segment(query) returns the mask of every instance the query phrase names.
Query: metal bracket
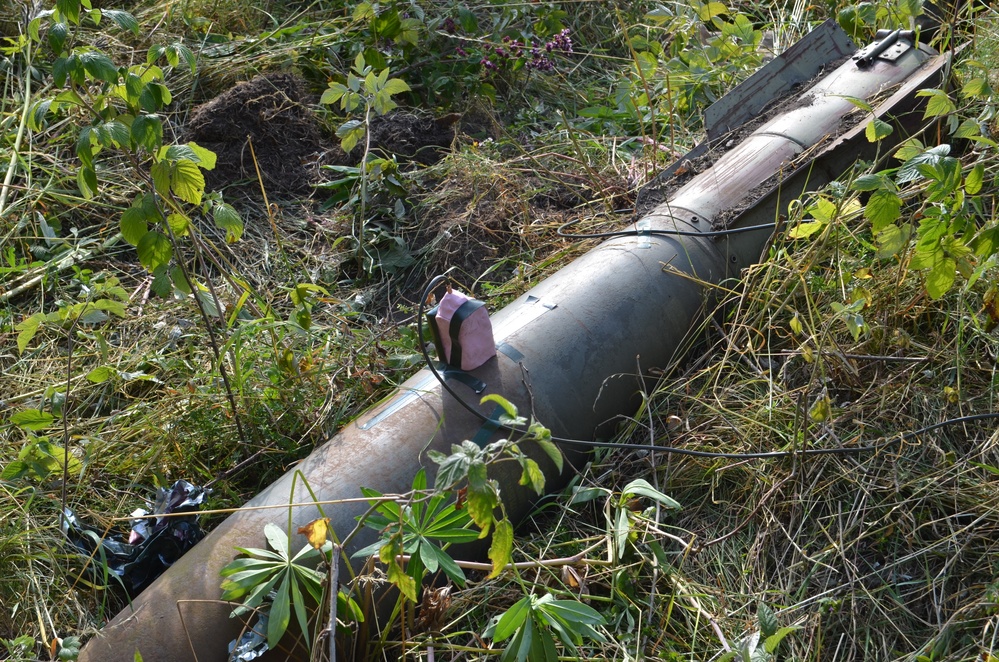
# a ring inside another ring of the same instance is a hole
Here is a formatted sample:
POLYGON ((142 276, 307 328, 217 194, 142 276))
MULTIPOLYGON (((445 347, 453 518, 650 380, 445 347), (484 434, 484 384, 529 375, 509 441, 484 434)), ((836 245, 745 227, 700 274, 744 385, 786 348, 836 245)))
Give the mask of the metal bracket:
POLYGON ((893 62, 913 47, 914 39, 914 33, 910 31, 895 30, 893 31, 879 30, 876 36, 877 41, 860 50, 853 58, 857 66, 862 69, 871 66, 877 59, 893 62))

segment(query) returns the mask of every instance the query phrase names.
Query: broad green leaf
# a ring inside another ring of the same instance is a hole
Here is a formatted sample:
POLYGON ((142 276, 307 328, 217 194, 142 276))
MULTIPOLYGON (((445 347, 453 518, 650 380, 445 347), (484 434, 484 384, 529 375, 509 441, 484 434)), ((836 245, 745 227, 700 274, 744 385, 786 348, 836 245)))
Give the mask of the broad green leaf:
POLYGON ((137 247, 142 238, 148 231, 148 222, 145 210, 140 206, 133 206, 123 212, 120 224, 120 228, 123 238, 130 244, 137 247))
POLYGON ((130 138, 130 128, 118 120, 111 120, 103 124, 104 134, 109 137, 115 146, 119 147, 128 145, 130 138))
POLYGON ((530 486, 539 496, 543 493, 545 482, 545 477, 536 461, 528 458, 523 461, 522 475, 519 484, 523 486, 530 486))
POLYGON ((540 438, 536 440, 542 449, 554 463, 559 473, 561 473, 563 469, 564 459, 560 450, 556 444, 549 440, 540 438))
POLYGON ((961 89, 961 97, 966 98, 984 98, 992 95, 992 89, 987 79, 983 77, 979 77, 968 80, 961 89))
POLYGON ((871 223, 873 232, 878 233, 900 217, 902 201, 897 194, 887 189, 878 189, 872 193, 864 209, 864 215, 871 223))
POLYGON ((174 164, 171 175, 171 187, 174 193, 181 199, 192 204, 200 204, 205 188, 204 176, 196 163, 186 160, 180 160, 174 164))
POLYGON ((342 99, 349 91, 347 87, 341 83, 337 82, 331 82, 327 90, 324 91, 320 99, 320 103, 326 105, 331 105, 342 99))
POLYGON ((387 577, 389 581, 395 585, 406 598, 415 603, 417 601, 416 588, 416 583, 414 578, 405 573, 397 561, 392 561, 388 566, 387 577))
POLYGON ((85 51, 78 53, 79 59, 87 73, 96 79, 112 83, 118 83, 119 72, 117 68, 109 57, 98 51, 85 51))
POLYGON ((132 140, 137 147, 142 147, 151 153, 155 153, 161 144, 163 137, 163 129, 161 120, 157 115, 149 114, 142 114, 135 117, 130 128, 131 136, 132 140))
POLYGON ((873 191, 882 188, 887 188, 888 182, 884 176, 879 174, 864 174, 857 177, 851 184, 851 188, 856 191, 873 191))
POLYGON ((103 15, 109 18, 121 28, 132 32, 135 36, 139 36, 139 23, 130 13, 121 10, 107 9, 101 9, 103 15))
POLYGON ((527 595, 522 598, 508 609, 500 618, 493 632, 493 641, 498 642, 504 641, 508 638, 524 623, 531 611, 531 596, 527 595))
POLYGON ((282 529, 274 523, 267 523, 264 528, 264 533, 269 545, 279 554, 284 558, 288 558, 290 555, 288 545, 288 534, 282 529))
POLYGON ((971 195, 977 195, 981 190, 984 182, 985 170, 984 163, 978 161, 971 169, 965 179, 965 191, 971 195))
POLYGON ((889 136, 893 133, 893 128, 890 124, 876 118, 871 120, 866 127, 865 134, 868 141, 873 143, 881 140, 889 136))
POLYGON ((89 381, 96 384, 103 383, 117 376, 117 370, 109 366, 100 366, 87 373, 86 378, 89 381))
POLYGON ((80 21, 80 13, 81 5, 80 0, 56 0, 56 20, 60 17, 64 18, 71 24, 78 25, 80 21))
POLYGON ((502 408, 504 412, 509 418, 514 419, 518 417, 518 411, 516 406, 504 397, 498 394, 489 394, 482 397, 479 404, 486 404, 488 401, 494 403, 502 408))
POLYGON ((778 631, 779 625, 775 614, 769 606, 762 602, 758 603, 758 620, 761 632, 765 638, 773 635, 778 631))
MULTIPOLYGON (((403 79, 394 78, 386 81, 381 90, 390 95, 393 95, 405 92, 411 91, 410 87, 403 79)), ((386 68, 385 73, 389 72, 386 68)))
POLYGON ((942 144, 909 156, 907 156, 911 153, 908 147, 903 147, 895 155, 904 154, 908 157, 905 162, 899 169, 896 176, 896 180, 900 183, 905 183, 917 180, 924 176, 919 167, 924 164, 929 165, 934 165, 938 163, 950 153, 950 145, 946 144, 942 144))
POLYGON ((769 654, 775 654, 781 642, 790 634, 797 631, 799 627, 783 627, 776 630, 773 634, 767 635, 764 633, 766 637, 764 641, 764 648, 769 654))
POLYGON ((213 206, 212 211, 214 221, 217 227, 224 230, 226 234, 226 243, 234 243, 240 240, 244 230, 244 224, 238 212, 230 205, 226 203, 220 203, 213 206))
POLYGON ((828 223, 824 221, 806 221, 797 224, 787 232, 789 238, 794 239, 806 239, 810 237, 823 229, 828 223))
POLYGON ((877 257, 883 259, 896 255, 910 242, 912 231, 912 227, 910 223, 905 223, 900 226, 896 225, 889 225, 876 234, 875 241, 878 248, 877 257))
POLYGON ((819 423, 826 421, 830 418, 832 413, 831 406, 831 401, 827 395, 822 394, 814 401, 809 410, 809 416, 812 421, 819 423))
POLYGON ((97 194, 98 185, 97 176, 95 171, 92 167, 86 166, 80 166, 78 173, 78 183, 79 189, 83 197, 88 200, 93 198, 97 194))
POLYGON ((137 246, 137 253, 141 263, 148 269, 152 271, 169 263, 172 257, 172 247, 169 238, 157 231, 148 231, 140 240, 137 246))
POLYGON ((938 299, 945 295, 951 288, 956 278, 956 271, 957 267, 956 260, 949 255, 945 255, 937 260, 926 276, 926 285, 927 291, 932 299, 938 299))
POLYGON ((19 353, 23 353, 31 339, 36 335, 37 331, 41 324, 46 318, 44 314, 40 313, 36 313, 16 325, 15 329, 19 331, 17 338, 17 344, 19 353))
POLYGON ((194 159, 203 170, 213 170, 217 162, 217 156, 215 152, 209 149, 203 147, 192 141, 187 143, 187 147, 198 157, 194 159))
POLYGON ((496 522, 488 555, 492 562, 492 569, 487 578, 488 579, 498 576, 512 559, 513 539, 513 529, 512 525, 508 519, 505 518, 496 522))
POLYGON ((956 110, 956 106, 945 91, 938 89, 926 89, 917 91, 916 96, 921 97, 928 97, 928 99, 924 113, 924 119, 928 119, 942 116, 950 114, 956 110))
POLYGON ((702 22, 710 22, 712 18, 729 13, 727 7, 722 2, 710 1, 705 3, 694 5, 699 18, 702 22))
POLYGON ((471 518, 481 530, 480 537, 485 537, 488 533, 494 519, 493 513, 498 504, 496 489, 488 478, 485 464, 480 462, 470 465, 468 472, 468 481, 469 485, 466 496, 466 507, 471 518))
POLYGON ((190 219, 185 215, 177 213, 173 213, 168 215, 166 220, 171 230, 176 236, 181 237, 188 235, 190 224, 190 219))
POLYGON ((37 409, 27 409, 16 412, 10 416, 10 422, 18 427, 26 430, 39 431, 49 427, 55 419, 51 413, 42 411, 37 409))

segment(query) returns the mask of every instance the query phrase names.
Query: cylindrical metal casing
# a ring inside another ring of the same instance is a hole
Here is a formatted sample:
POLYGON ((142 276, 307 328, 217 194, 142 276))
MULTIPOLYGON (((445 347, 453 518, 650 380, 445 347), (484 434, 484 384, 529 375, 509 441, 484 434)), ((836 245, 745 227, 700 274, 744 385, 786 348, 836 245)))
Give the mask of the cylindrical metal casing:
MULTIPOLYGON (((473 374, 488 385, 488 392, 501 394, 563 438, 586 439, 609 435, 619 418, 635 412, 641 390, 653 386, 642 382, 639 372, 667 365, 680 350, 691 327, 703 317, 709 293, 701 283, 715 283, 731 275, 729 249, 758 254, 767 238, 756 233, 718 240, 702 237, 633 236, 610 239, 542 282, 492 317, 499 354, 473 374)), ((427 369, 405 382, 393 396, 356 420, 210 533, 87 644, 80 659, 84 662, 130 662, 138 649, 146 662, 176 662, 197 659, 201 662, 225 661, 227 642, 240 634, 241 622, 228 618, 232 607, 218 601, 221 569, 237 555, 235 547, 264 547, 264 524, 288 525, 288 504, 307 504, 312 500, 305 482, 323 503, 359 498, 361 485, 386 493, 407 492, 418 468, 436 469, 426 456, 427 448, 448 453, 451 445, 477 436, 482 424, 445 393, 427 369)), ((697 231, 708 229, 719 214, 744 203, 751 190, 781 171, 793 157, 823 140, 854 107, 845 97, 868 98, 906 79, 927 56, 912 48, 895 62, 880 61, 862 70, 849 61, 802 95, 798 106, 771 120, 676 192, 674 196, 639 223, 641 229, 697 231)), ((519 485, 517 472, 497 473, 507 511, 517 518, 527 514, 533 495, 519 485)), ((368 505, 357 501, 323 505, 338 538, 351 532, 368 505)), ((293 506, 293 530, 320 516, 315 505, 293 506)), ((551 462, 540 457, 550 488, 559 488, 569 479, 569 467, 558 477, 551 462)), ((453 387, 487 416, 492 413, 469 388, 456 382, 453 387)), ((579 465, 586 457, 577 446, 565 446, 568 465, 579 465)), ((354 539, 354 550, 372 541, 372 536, 363 534, 354 539)), ((300 549, 305 537, 295 534, 291 546, 300 549)))

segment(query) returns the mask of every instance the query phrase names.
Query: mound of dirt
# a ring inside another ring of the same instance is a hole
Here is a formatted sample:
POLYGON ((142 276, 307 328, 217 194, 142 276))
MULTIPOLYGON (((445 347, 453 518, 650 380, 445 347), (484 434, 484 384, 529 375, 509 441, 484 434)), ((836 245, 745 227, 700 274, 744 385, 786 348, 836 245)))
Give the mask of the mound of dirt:
MULTIPOLYGON (((234 189, 255 195, 259 192, 254 155, 269 198, 288 199, 308 196, 322 179, 320 164, 358 165, 363 151, 360 146, 345 155, 333 137, 324 134, 309 105, 317 100, 306 93, 304 81, 291 73, 274 73, 260 76, 238 85, 194 109, 183 137, 214 151, 218 156, 217 168, 205 174, 208 187, 234 189)), ((395 156, 404 162, 431 165, 440 161, 450 149, 455 137, 455 124, 459 116, 452 115, 436 118, 428 114, 398 110, 386 116, 372 118, 370 126, 372 151, 388 157, 395 156)))
POLYGON ((186 127, 185 138, 214 151, 218 157, 216 168, 206 173, 206 183, 209 189, 232 187, 250 192, 259 191, 254 156, 269 197, 283 199, 307 195, 318 177, 315 164, 321 153, 330 149, 330 143, 322 137, 317 120, 307 105, 310 101, 299 78, 290 73, 274 73, 243 82, 194 110, 186 127))

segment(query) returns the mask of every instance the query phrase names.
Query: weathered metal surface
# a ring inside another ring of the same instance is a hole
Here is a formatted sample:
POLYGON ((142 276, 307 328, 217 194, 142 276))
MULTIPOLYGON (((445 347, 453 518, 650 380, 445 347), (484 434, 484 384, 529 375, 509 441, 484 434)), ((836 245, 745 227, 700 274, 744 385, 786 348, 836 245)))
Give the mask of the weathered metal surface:
POLYGON ((832 63, 851 54, 856 50, 856 46, 849 37, 836 23, 835 19, 828 19, 795 44, 777 56, 748 79, 740 84, 704 112, 705 129, 709 142, 722 137, 763 113, 769 104, 782 97, 794 87, 810 81, 832 63))
MULTIPOLYGON (((620 418, 635 412, 642 383, 639 371, 669 365, 691 327, 702 317, 708 293, 702 285, 673 271, 692 274, 704 282, 717 282, 758 256, 770 232, 714 237, 630 236, 610 239, 541 283, 492 318, 500 353, 473 374, 488 384, 488 392, 499 393, 549 426, 557 437, 585 439, 608 435, 620 418)), ((396 394, 351 424, 213 531, 87 644, 80 658, 83 662, 131 660, 138 649, 146 662, 219 661, 226 659, 226 643, 237 635, 242 625, 227 617, 231 607, 218 602, 220 569, 235 556, 234 547, 264 547, 263 526, 270 521, 286 527, 290 506, 293 530, 319 516, 302 478, 319 498, 335 532, 342 537, 352 530, 366 505, 345 500, 358 498, 360 485, 388 493, 404 492, 421 465, 432 474, 435 466, 426 459, 426 449, 448 450, 450 445, 475 436, 481 422, 446 395, 426 369, 402 385, 396 394)), ((671 203, 661 205, 643 221, 653 229, 695 231, 709 228, 725 212, 747 204, 748 192, 792 165, 793 157, 825 138, 824 128, 839 122, 839 116, 814 118, 815 128, 790 136, 757 133, 679 190, 671 203)), ((835 94, 867 97, 912 75, 926 55, 913 52, 894 63, 878 62, 865 70, 837 76, 835 94)), ((529 512, 532 494, 517 485, 518 476, 501 468, 493 475, 502 485, 505 508, 516 518, 529 512)), ((567 471, 559 477, 548 459, 539 457, 551 488, 558 489, 586 457, 578 446, 565 446, 567 471)), ((841 111, 835 104, 815 101, 814 107, 829 113, 841 111)), ((460 384, 454 385, 470 404, 479 398, 460 384)), ((371 542, 370 534, 358 535, 352 548, 371 542)), ((274 652, 266 659, 284 659, 287 653, 274 652)), ((304 544, 303 536, 294 536, 293 547, 304 544)))

